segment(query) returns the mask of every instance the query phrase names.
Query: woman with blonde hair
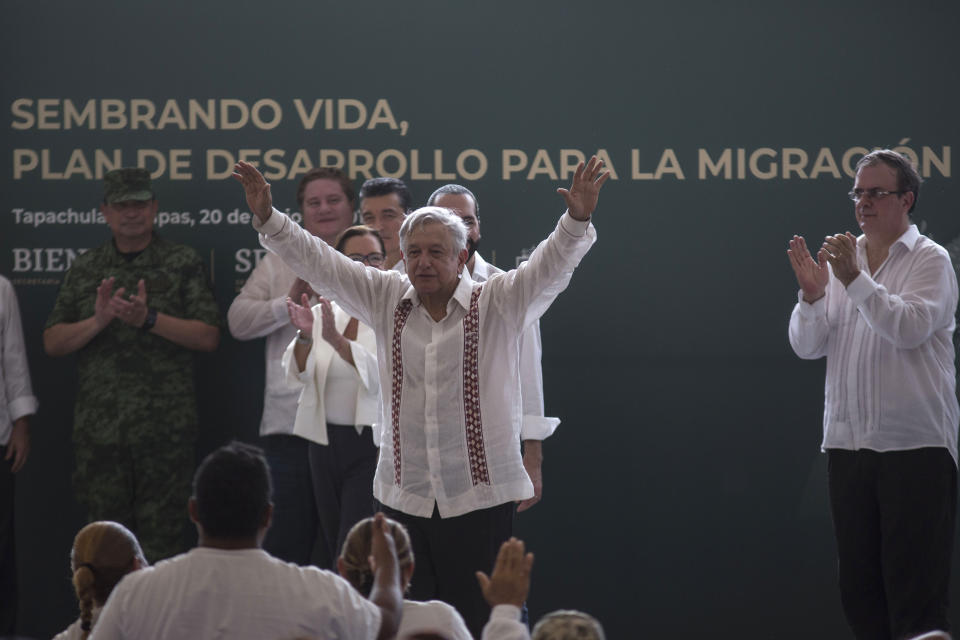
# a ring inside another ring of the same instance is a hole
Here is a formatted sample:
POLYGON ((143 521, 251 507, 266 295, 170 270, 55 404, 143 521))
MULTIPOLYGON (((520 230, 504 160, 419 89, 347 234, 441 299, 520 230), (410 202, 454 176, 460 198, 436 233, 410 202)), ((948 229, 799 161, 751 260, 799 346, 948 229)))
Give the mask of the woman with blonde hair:
MULTIPOLYGON (((461 615, 449 604, 436 600, 423 602, 404 600, 401 621, 397 634, 398 639, 434 635, 452 640, 473 640, 461 615)), ((367 518, 355 524, 348 533, 337 563, 339 574, 349 582, 364 596, 368 596, 373 584, 373 572, 369 562, 372 545, 372 528, 373 518, 367 518)), ((389 518, 384 518, 395 543, 402 589, 406 593, 414 571, 414 559, 408 532, 401 524, 389 518)))
POLYGON ((65 630, 56 636, 53 640, 85 640, 94 626, 102 608, 113 589, 126 574, 148 566, 139 542, 132 532, 119 523, 110 521, 98 521, 85 526, 76 535, 71 553, 72 580, 78 600, 80 611, 80 617, 65 630))

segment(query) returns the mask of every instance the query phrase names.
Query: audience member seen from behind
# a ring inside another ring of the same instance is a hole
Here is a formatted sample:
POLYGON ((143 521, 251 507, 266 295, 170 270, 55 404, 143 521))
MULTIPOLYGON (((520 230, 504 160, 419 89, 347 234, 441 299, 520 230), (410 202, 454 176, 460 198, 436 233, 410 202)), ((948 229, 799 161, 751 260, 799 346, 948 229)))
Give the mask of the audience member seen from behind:
POLYGON ((572 610, 559 610, 548 614, 541 618, 534 627, 532 636, 533 640, 606 640, 601 624, 593 617, 583 612, 572 610))
POLYGON ((234 442, 211 453, 198 468, 194 481, 194 493, 187 506, 199 533, 199 547, 131 575, 116 588, 100 616, 95 636, 98 640, 120 638, 143 640, 166 638, 228 638, 232 640, 303 637, 387 639, 395 636, 401 613, 401 597, 395 548, 380 514, 375 520, 371 550, 376 569, 369 600, 360 596, 347 582, 333 573, 313 567, 302 567, 276 559, 261 549, 273 512, 268 466, 260 449, 234 442))
POLYGON ((111 521, 98 521, 85 526, 76 534, 71 553, 72 580, 78 600, 80 617, 65 630, 56 636, 53 640, 75 640, 86 639, 97 621, 101 610, 117 583, 127 574, 148 566, 139 542, 132 532, 122 525, 111 521))
MULTIPOLYGON (((330 558, 336 558, 348 532, 355 523, 373 514, 373 484, 378 458, 381 431, 373 426, 379 422, 379 375, 376 340, 373 330, 352 317, 336 304, 322 297, 311 309, 307 294, 302 294, 300 299, 287 301, 290 323, 299 330, 282 355, 282 367, 288 385, 301 389, 293 431, 308 439, 307 454, 317 512, 330 558)), ((343 232, 336 242, 335 249, 370 268, 383 269, 385 246, 376 231, 364 226, 354 226, 343 232)))
MULTIPOLYGON (((450 605, 442 601, 434 600, 424 602, 403 600, 403 614, 397 638, 417 638, 442 637, 451 640, 472 640, 471 635, 461 615, 450 605)), ((370 563, 373 523, 373 518, 365 518, 352 527, 347 536, 337 563, 339 574, 366 597, 373 585, 373 574, 370 563)), ((386 526, 395 541, 402 590, 407 591, 414 571, 414 558, 407 530, 395 520, 385 518, 386 526)))

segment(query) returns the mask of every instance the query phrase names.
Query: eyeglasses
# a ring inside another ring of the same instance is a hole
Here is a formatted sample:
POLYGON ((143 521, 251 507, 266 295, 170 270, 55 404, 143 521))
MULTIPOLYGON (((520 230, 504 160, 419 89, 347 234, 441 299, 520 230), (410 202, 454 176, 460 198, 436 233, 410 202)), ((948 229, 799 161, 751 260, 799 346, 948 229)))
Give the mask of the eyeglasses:
POLYGON ((889 191, 876 188, 872 188, 870 189, 854 189, 847 194, 850 199, 855 202, 860 202, 865 196, 870 198, 872 200, 881 199, 890 195, 901 195, 907 192, 902 190, 896 191, 889 191))
POLYGON ((380 266, 386 257, 381 253, 374 252, 376 253, 365 254, 349 254, 347 255, 350 259, 376 267, 380 266))

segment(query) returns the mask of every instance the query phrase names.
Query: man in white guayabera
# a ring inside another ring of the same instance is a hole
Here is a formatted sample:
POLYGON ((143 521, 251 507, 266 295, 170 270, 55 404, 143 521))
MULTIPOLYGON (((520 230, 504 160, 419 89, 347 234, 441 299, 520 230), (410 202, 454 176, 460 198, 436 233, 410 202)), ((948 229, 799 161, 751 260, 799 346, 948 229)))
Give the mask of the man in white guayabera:
POLYGON ((909 217, 919 196, 920 176, 909 160, 894 151, 877 150, 860 159, 851 196, 862 235, 847 233, 827 237, 815 260, 799 235, 789 241, 788 255, 801 289, 789 323, 790 344, 801 359, 827 358, 823 448, 828 454, 829 491, 838 549, 839 584, 844 611, 857 639, 909 638, 934 630, 948 631, 948 590, 956 506, 958 409, 952 337, 958 298, 957 279, 947 251, 920 233, 909 217))
POLYGON ((519 442, 522 418, 518 341, 525 328, 538 319, 570 281, 572 273, 597 237, 591 221, 601 187, 610 176, 595 157, 577 168, 570 189, 558 189, 568 207, 555 229, 522 266, 481 283, 473 282, 467 269, 467 229, 457 214, 441 207, 425 207, 408 215, 400 230, 400 244, 407 274, 368 268, 336 252, 273 208, 269 185, 253 165, 238 163, 234 175, 243 185, 263 245, 281 257, 301 278, 329 293, 347 312, 375 330, 381 381, 383 434, 373 493, 387 515, 408 527, 418 562, 412 582, 417 596, 441 599, 456 607, 477 637, 490 613, 474 576, 492 567, 501 543, 511 536, 516 501, 531 498, 535 491, 522 462, 519 442))

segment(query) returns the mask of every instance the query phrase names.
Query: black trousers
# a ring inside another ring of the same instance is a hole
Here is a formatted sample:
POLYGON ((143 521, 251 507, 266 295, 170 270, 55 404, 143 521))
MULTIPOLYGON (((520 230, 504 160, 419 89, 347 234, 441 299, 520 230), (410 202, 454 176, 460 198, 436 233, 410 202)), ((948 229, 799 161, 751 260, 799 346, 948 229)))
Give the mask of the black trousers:
POLYGON ((491 508, 478 510, 457 517, 442 519, 436 507, 431 518, 413 516, 377 503, 377 507, 386 515, 404 525, 410 534, 414 555, 415 566, 409 594, 409 599, 421 601, 437 599, 452 605, 463 617, 472 635, 479 639, 483 628, 489 618, 490 609, 483 597, 474 572, 482 571, 490 576, 499 549, 503 542, 511 537, 516 506, 512 501, 491 508))
POLYGON ((300 565, 311 564, 315 545, 320 537, 318 564, 325 569, 331 567, 331 559, 328 555, 328 548, 319 525, 308 458, 308 440, 295 435, 281 434, 261 436, 260 441, 269 465, 273 490, 274 513, 272 523, 264 542, 264 549, 280 559, 300 565))
POLYGON ((957 498, 957 469, 948 451, 940 446, 910 450, 885 452, 832 449, 828 451, 829 493, 838 548, 839 587, 845 615, 857 638, 874 640, 907 638, 935 629, 948 630, 948 592, 957 498))
POLYGON ((0 637, 14 635, 15 631, 18 604, 17 589, 17 572, 14 539, 15 533, 14 520, 15 476, 11 470, 11 461, 4 460, 7 450, 7 446, 0 446, 0 637))
POLYGON ((378 449, 373 443, 369 427, 364 427, 358 435, 355 427, 328 424, 329 445, 320 445, 310 441, 308 448, 309 465, 319 523, 328 546, 328 553, 332 563, 330 569, 336 572, 336 562, 349 529, 359 521, 373 515, 373 481, 378 458, 378 449))

